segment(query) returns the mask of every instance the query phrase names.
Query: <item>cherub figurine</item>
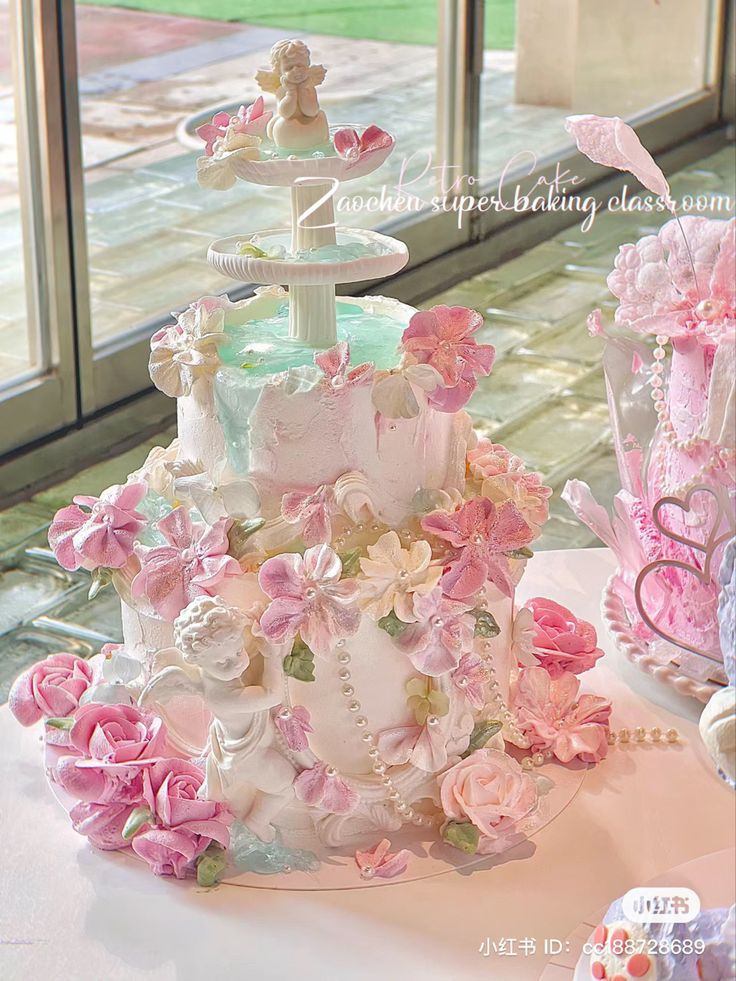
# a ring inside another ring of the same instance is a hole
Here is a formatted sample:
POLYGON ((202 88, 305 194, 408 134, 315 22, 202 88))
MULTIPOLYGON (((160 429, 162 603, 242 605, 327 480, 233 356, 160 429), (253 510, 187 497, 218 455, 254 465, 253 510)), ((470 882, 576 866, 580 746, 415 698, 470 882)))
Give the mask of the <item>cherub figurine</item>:
MULTIPOLYGON (((283 695, 282 660, 277 656, 263 657, 261 684, 249 684, 245 673, 251 663, 246 647, 247 617, 220 597, 201 596, 192 601, 174 622, 175 648, 160 653, 161 660, 167 665, 155 673, 142 693, 139 702, 142 706, 156 702, 164 706, 182 695, 198 693, 212 715, 206 766, 206 780, 201 793, 208 799, 227 802, 231 809, 263 841, 272 841, 275 833, 271 822, 293 795, 292 786, 296 771, 287 759, 273 747, 275 730, 269 710, 281 702, 283 695)), ((175 728, 168 719, 169 729, 175 728)))
POLYGON ((256 75, 256 81, 263 91, 275 94, 277 99, 276 113, 268 123, 267 135, 277 146, 288 149, 308 149, 329 143, 329 130, 326 116, 319 106, 316 89, 324 80, 326 71, 323 65, 310 65, 310 50, 301 40, 283 40, 274 45, 271 51, 272 70, 259 70, 256 75))

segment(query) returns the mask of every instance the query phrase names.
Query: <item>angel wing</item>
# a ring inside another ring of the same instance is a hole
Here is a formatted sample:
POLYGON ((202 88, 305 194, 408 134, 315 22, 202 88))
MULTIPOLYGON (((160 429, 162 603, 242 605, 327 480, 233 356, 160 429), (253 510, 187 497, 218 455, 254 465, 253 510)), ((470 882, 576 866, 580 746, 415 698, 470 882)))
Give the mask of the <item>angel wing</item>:
POLYGON ((315 87, 320 85, 324 80, 326 76, 326 69, 324 65, 311 65, 309 69, 309 82, 315 87))
POLYGON ((270 93, 276 93, 280 86, 280 75, 276 71, 265 69, 261 69, 256 72, 255 79, 259 87, 264 91, 270 93))
MULTIPOLYGON (((191 740, 191 729, 186 732, 181 730, 178 718, 167 710, 167 705, 175 700, 193 696, 202 699, 202 686, 189 670, 175 664, 169 664, 151 678, 139 696, 138 703, 141 708, 155 709, 156 713, 163 719, 167 727, 168 742, 178 750, 191 757, 201 756, 204 746, 191 740)), ((187 712, 186 723, 191 723, 191 712, 187 712)), ((171 649, 167 649, 164 653, 169 653, 171 649)))

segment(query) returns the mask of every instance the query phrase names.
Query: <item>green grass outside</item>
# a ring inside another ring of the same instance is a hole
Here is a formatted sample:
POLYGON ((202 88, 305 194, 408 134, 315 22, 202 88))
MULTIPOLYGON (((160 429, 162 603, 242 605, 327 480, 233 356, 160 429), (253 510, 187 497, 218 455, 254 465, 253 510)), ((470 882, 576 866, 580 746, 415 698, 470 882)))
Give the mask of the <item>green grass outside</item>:
MULTIPOLYGON (((263 0, 82 0, 88 3, 111 7, 117 6, 161 13, 254 24, 263 26, 345 37, 415 44, 435 45, 437 38, 437 0, 278 0, 273 5, 263 0), (271 7, 273 12, 263 10, 271 7)), ((486 7, 485 47, 495 49, 514 49, 516 0, 488 0, 486 7)))

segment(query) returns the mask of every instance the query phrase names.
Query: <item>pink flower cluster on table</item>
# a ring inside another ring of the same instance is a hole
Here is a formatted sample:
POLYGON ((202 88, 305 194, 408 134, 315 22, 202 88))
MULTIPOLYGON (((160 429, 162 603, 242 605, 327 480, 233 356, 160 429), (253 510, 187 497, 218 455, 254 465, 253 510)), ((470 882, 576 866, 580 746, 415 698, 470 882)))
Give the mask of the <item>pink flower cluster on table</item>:
POLYGON ((579 694, 580 680, 567 670, 554 679, 543 667, 520 668, 518 677, 512 685, 510 707, 515 716, 517 726, 530 741, 530 751, 534 753, 550 751, 561 763, 568 763, 577 758, 584 762, 597 763, 607 756, 611 702, 606 699, 589 693, 579 694))
POLYGON ((107 489, 98 497, 84 495, 73 497, 74 504, 58 510, 48 531, 49 543, 59 564, 68 571, 82 568, 92 571, 98 568, 116 569, 125 565, 132 554, 136 537, 146 525, 146 516, 136 510, 148 491, 145 483, 131 483, 124 485, 115 485, 107 489))
POLYGON ((355 860, 362 878, 369 879, 376 878, 394 878, 404 873, 407 869, 411 854, 407 849, 402 849, 394 854, 389 851, 391 844, 390 840, 384 838, 370 850, 364 852, 357 850, 355 854, 355 860))
POLYGON ((438 305, 426 311, 420 311, 413 315, 408 326, 402 336, 401 348, 420 363, 430 365, 439 373, 442 384, 429 395, 430 404, 440 411, 456 412, 466 404, 476 387, 478 375, 487 376, 491 371, 495 358, 495 348, 491 345, 478 344, 472 335, 483 325, 482 315, 466 308, 438 305))
POLYGON ((358 595, 358 584, 352 579, 341 580, 342 564, 336 552, 327 545, 318 545, 307 549, 303 555, 286 553, 268 559, 262 566, 259 575, 259 584, 271 601, 260 619, 260 628, 267 639, 278 644, 292 642, 298 634, 316 656, 327 657, 337 641, 351 636, 358 630, 361 615, 354 603, 358 595))
POLYGON ((448 820, 464 823, 470 822, 480 833, 477 853, 482 854, 493 854, 501 851, 513 842, 514 836, 520 833, 520 822, 532 814, 537 804, 537 790, 533 780, 512 757, 498 750, 480 749, 454 765, 438 778, 441 806, 448 820))
POLYGON ((218 587, 226 578, 241 575, 241 568, 237 561, 227 554, 229 546, 227 533, 232 520, 226 518, 219 519, 213 526, 193 522, 187 509, 179 506, 158 522, 157 527, 168 544, 152 547, 137 545, 136 552, 142 564, 131 585, 131 593, 134 599, 147 598, 159 616, 171 623, 193 599, 202 595, 216 596, 218 587))
POLYGON ((240 106, 236 114, 232 115, 225 111, 221 111, 215 114, 210 122, 198 127, 196 131, 205 144, 205 154, 211 157, 215 152, 215 143, 224 138, 230 125, 236 134, 261 137, 265 135, 267 124, 274 113, 264 110, 264 100, 262 96, 258 96, 254 102, 248 106, 240 106))
POLYGON ((569 609, 549 599, 537 597, 527 601, 525 605, 532 613, 534 619, 533 654, 552 678, 558 678, 565 672, 579 674, 592 668, 604 652, 597 645, 597 633, 592 624, 576 617, 569 609))
POLYGON ((478 497, 467 502, 455 512, 434 512, 423 519, 422 526, 425 531, 449 543, 452 549, 441 583, 443 591, 451 598, 460 600, 475 595, 489 579, 504 595, 511 596, 513 589, 509 561, 505 553, 525 547, 533 540, 533 531, 510 500, 497 507, 488 498, 478 497))
POLYGON ((11 688, 8 700, 9 707, 15 718, 24 726, 31 726, 42 719, 68 717, 79 707, 80 699, 93 683, 94 673, 90 662, 72 653, 61 652, 54 654, 35 664, 18 677, 11 688))

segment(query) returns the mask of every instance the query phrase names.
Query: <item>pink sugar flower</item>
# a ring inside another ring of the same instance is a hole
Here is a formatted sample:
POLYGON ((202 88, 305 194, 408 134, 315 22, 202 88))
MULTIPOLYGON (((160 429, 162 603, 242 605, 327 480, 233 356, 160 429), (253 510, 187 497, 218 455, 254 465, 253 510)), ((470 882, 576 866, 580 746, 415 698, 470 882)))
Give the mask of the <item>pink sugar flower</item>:
POLYGON ((180 879, 185 878, 189 872, 193 871, 197 857, 203 853, 210 843, 207 837, 194 834, 185 830, 155 827, 136 835, 132 842, 133 851, 146 861, 154 874, 161 876, 173 876, 180 879))
POLYGON ((526 605, 534 616, 533 654, 552 678, 558 678, 565 672, 580 674, 593 667, 604 652, 597 645, 597 634, 593 625, 577 617, 567 608, 549 599, 539 597, 528 600, 526 605))
POLYGON ((456 411, 460 406, 454 403, 465 403, 474 389, 476 375, 489 375, 495 359, 495 350, 492 345, 479 345, 471 335, 483 324, 482 315, 466 308, 439 305, 426 311, 420 311, 414 314, 402 336, 401 347, 422 363, 431 365, 440 374, 445 391, 438 389, 429 400, 443 411, 456 411))
POLYGON ((314 355, 314 364, 324 372, 325 382, 330 389, 338 390, 348 386, 364 384, 371 380, 374 370, 373 363, 365 363, 349 370, 350 358, 350 347, 346 341, 339 341, 333 347, 314 355))
POLYGON ((11 712, 22 725, 29 726, 44 718, 57 718, 70 716, 78 707, 80 698, 93 682, 93 669, 88 661, 74 654, 63 652, 51 655, 31 667, 17 678, 10 691, 8 701, 11 712))
POLYGON ((374 125, 369 125, 359 137, 356 130, 349 128, 339 130, 335 133, 333 142, 338 155, 349 160, 357 160, 361 157, 389 147, 393 144, 393 138, 385 131, 374 125))
MULTIPOLYGON (((89 759, 78 755, 67 755, 60 758, 56 765, 50 769, 50 779, 67 794, 81 803, 135 805, 141 802, 143 795, 143 776, 146 766, 134 761, 129 765, 116 764, 108 765, 101 761, 90 763, 89 759)), ((71 746, 66 752, 75 752, 71 746)))
POLYGON ((390 853, 390 840, 384 838, 370 850, 363 852, 356 850, 355 855, 355 860, 362 878, 369 879, 376 877, 383 878, 394 878, 404 873, 407 869, 411 854, 407 849, 402 849, 396 853, 390 853))
POLYGON ((115 802, 106 803, 88 802, 81 802, 72 807, 69 813, 74 830, 88 839, 97 848, 105 850, 115 850, 125 848, 128 843, 123 837, 122 832, 129 817, 134 809, 134 805, 115 802))
POLYGON ((284 494, 281 503, 281 514, 286 521, 293 524, 300 524, 302 538, 307 547, 330 542, 332 537, 331 518, 337 509, 334 488, 324 484, 314 492, 304 491, 295 491, 284 494))
POLYGON ((260 628, 267 639, 279 644, 292 641, 298 633, 314 654, 320 657, 327 657, 336 641, 352 636, 358 630, 361 615, 354 602, 358 594, 357 582, 350 580, 340 580, 342 564, 336 552, 327 545, 318 545, 307 549, 303 555, 287 553, 268 559, 261 568, 259 575, 260 586, 272 601, 261 616, 260 628))
POLYGON ((236 115, 230 118, 237 133, 239 133, 262 137, 265 133, 267 124, 272 117, 273 113, 265 110, 263 96, 258 96, 253 103, 246 107, 241 105, 236 115))
POLYGON ((453 599, 464 599, 477 593, 488 579, 508 597, 512 594, 513 587, 507 557, 502 553, 524 547, 533 539, 533 533, 512 502, 508 501, 498 507, 486 498, 474 498, 453 513, 436 511, 423 519, 422 526, 425 531, 447 541, 456 550, 441 581, 443 591, 453 599))
POLYGON ((96 767, 107 766, 135 766, 149 762, 159 756, 165 745, 166 730, 162 720, 158 717, 143 711, 134 705, 90 703, 79 707, 74 714, 74 721, 69 734, 71 747, 84 758, 77 765, 96 767))
POLYGON ((213 117, 210 123, 204 124, 196 129, 196 133, 205 143, 205 154, 208 156, 214 156, 214 146, 216 141, 224 137, 226 131, 230 121, 230 115, 225 111, 219 111, 213 117))
POLYGON ((496 444, 485 438, 479 438, 476 446, 469 450, 467 454, 467 466, 472 476, 480 480, 511 472, 522 472, 526 469, 523 460, 501 444, 496 444))
POLYGON ((204 773, 200 768, 189 761, 177 758, 156 760, 143 774, 143 797, 152 814, 152 821, 164 828, 189 833, 198 837, 205 837, 207 845, 212 839, 224 847, 229 845, 229 827, 234 817, 222 803, 206 799, 198 795, 204 782, 204 773))
POLYGON ((302 706, 295 705, 290 708, 285 706, 279 706, 274 716, 274 722, 277 728, 281 733, 289 749, 295 752, 302 752, 308 750, 308 742, 307 735, 314 731, 310 723, 310 714, 306 708, 302 706))
POLYGON ((439 720, 436 716, 429 716, 425 725, 402 726, 384 730, 378 734, 376 744, 384 761, 389 765, 401 765, 408 763, 426 772, 435 773, 447 764, 447 740, 439 720))
POLYGON ((472 707, 478 710, 482 709, 486 703, 486 686, 490 679, 490 674, 482 658, 474 653, 465 653, 461 659, 457 667, 451 674, 451 679, 454 686, 468 701, 472 707))
POLYGON ((309 805, 314 806, 333 814, 349 814, 359 805, 360 797, 347 781, 340 777, 335 768, 319 762, 310 769, 303 770, 295 779, 293 786, 296 798, 309 805))
POLYGON ((103 491, 99 498, 92 496, 77 496, 73 498, 74 504, 61 509, 56 513, 49 530, 49 543, 59 564, 65 569, 74 570, 81 567, 91 571, 97 568, 119 568, 125 565, 132 553, 135 538, 146 525, 146 516, 136 510, 148 491, 145 483, 131 483, 124 485, 115 485, 103 491))
POLYGON ((457 668, 462 655, 472 650, 475 623, 469 612, 470 606, 443 595, 441 588, 437 587, 425 595, 413 593, 413 611, 418 621, 408 625, 395 640, 397 647, 407 654, 414 667, 425 675, 437 677, 457 668))
POLYGON ((583 762, 599 763, 607 754, 611 703, 607 699, 591 694, 579 694, 580 682, 576 676, 566 671, 555 679, 542 667, 521 668, 511 694, 511 708, 515 715, 518 727, 530 741, 531 753, 551 751, 560 762, 567 763, 578 757, 583 762))
POLYGON ((227 533, 232 520, 223 517, 210 526, 193 522, 186 507, 178 507, 159 521, 157 527, 169 544, 152 547, 137 546, 137 553, 141 562, 141 568, 131 584, 131 593, 134 598, 147 597, 157 614, 171 623, 192 600, 201 595, 216 595, 218 587, 225 578, 242 574, 238 562, 227 554, 229 545, 227 533))

